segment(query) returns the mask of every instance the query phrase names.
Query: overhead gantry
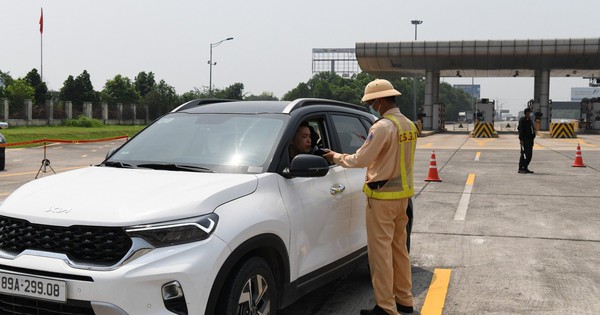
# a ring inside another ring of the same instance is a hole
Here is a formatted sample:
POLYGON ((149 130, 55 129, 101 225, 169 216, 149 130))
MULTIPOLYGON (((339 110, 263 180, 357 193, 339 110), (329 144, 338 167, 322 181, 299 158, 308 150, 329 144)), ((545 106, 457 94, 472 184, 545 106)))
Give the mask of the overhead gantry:
POLYGON ((541 130, 548 130, 550 119, 549 103, 550 77, 571 77, 600 78, 600 38, 588 38, 584 39, 547 39, 501 40, 443 41, 377 42, 357 42, 355 48, 357 60, 362 71, 378 76, 425 77, 425 91, 423 109, 423 130, 431 130, 433 126, 433 106, 440 103, 439 96, 440 77, 534 77, 533 104, 537 105, 541 114, 541 130))

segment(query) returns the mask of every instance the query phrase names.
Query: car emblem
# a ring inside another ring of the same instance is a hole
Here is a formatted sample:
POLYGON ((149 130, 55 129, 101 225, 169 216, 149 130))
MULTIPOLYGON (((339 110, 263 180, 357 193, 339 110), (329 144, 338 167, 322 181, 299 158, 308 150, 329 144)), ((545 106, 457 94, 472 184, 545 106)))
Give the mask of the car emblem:
POLYGON ((50 206, 45 212, 52 213, 67 213, 71 212, 72 209, 71 208, 67 209, 67 208, 54 207, 50 206))

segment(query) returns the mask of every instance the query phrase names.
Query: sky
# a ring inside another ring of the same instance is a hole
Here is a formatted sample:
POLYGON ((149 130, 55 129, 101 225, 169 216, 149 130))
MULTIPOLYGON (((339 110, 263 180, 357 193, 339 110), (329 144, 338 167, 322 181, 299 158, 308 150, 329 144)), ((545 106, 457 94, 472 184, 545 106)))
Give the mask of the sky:
MULTIPOLYGON (((596 0, 425 0, 413 1, 391 0, 212 0, 101 0, 0 0, 0 71, 7 72, 15 79, 23 77, 34 68, 39 70, 43 64, 43 78, 50 90, 59 90, 69 75, 76 77, 87 69, 95 90, 102 90, 106 82, 118 74, 134 79, 140 71, 153 72, 157 81, 162 80, 174 87, 179 94, 198 88, 208 87, 210 78, 208 62, 211 44, 230 37, 235 38, 213 48, 212 82, 215 88, 224 88, 236 82, 243 82, 247 94, 271 93, 279 97, 312 77, 312 48, 354 48, 356 42, 390 42, 414 40, 415 30, 410 21, 416 19, 424 21, 417 29, 418 41, 596 38, 600 37, 599 17, 600 1, 596 0), (44 13, 44 31, 41 37, 39 30, 40 7, 44 13)), ((498 105, 515 113, 525 107, 528 100, 533 99, 533 78, 444 78, 448 84, 481 84, 481 97, 496 100, 498 105)), ((580 78, 552 78, 550 82, 550 98, 554 101, 570 101, 571 87, 587 87, 589 80, 580 78)))

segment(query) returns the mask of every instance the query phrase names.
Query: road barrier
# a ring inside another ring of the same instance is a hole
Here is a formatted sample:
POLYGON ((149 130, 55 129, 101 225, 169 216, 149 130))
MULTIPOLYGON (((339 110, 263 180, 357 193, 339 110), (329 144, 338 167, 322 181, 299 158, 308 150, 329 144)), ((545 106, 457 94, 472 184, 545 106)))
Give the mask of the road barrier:
POLYGON ((476 122, 478 123, 475 123, 474 129, 470 134, 471 137, 476 138, 494 138, 498 137, 498 135, 494 128, 494 127, 493 123, 482 123, 476 122))
POLYGON ((577 135, 575 129, 575 125, 572 123, 551 123, 550 128, 551 138, 577 138, 577 135))
POLYGON ((7 143, 0 144, 0 147, 9 147, 20 146, 39 143, 43 143, 44 145, 48 143, 63 143, 76 144, 89 143, 109 141, 123 139, 127 139, 129 135, 123 135, 125 136, 120 136, 108 138, 95 139, 81 140, 73 140, 51 139, 41 139, 21 142, 7 143))

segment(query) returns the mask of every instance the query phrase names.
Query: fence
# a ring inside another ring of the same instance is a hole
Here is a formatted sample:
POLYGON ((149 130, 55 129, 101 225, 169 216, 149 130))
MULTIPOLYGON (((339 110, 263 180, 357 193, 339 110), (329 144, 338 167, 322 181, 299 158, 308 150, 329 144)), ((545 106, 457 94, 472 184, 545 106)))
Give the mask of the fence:
POLYGON ((114 105, 110 105, 104 102, 96 106, 90 102, 84 102, 82 108, 74 108, 73 103, 67 100, 64 104, 64 109, 60 109, 55 106, 52 100, 47 100, 42 108, 34 108, 31 100, 25 100, 23 106, 23 112, 11 113, 9 111, 10 105, 8 99, 0 99, 0 120, 8 122, 10 126, 35 126, 58 125, 62 124, 65 119, 71 119, 76 118, 82 115, 86 117, 101 120, 104 124, 111 125, 145 125, 149 123, 149 115, 148 106, 144 105, 130 104, 125 105, 120 103, 114 105))

